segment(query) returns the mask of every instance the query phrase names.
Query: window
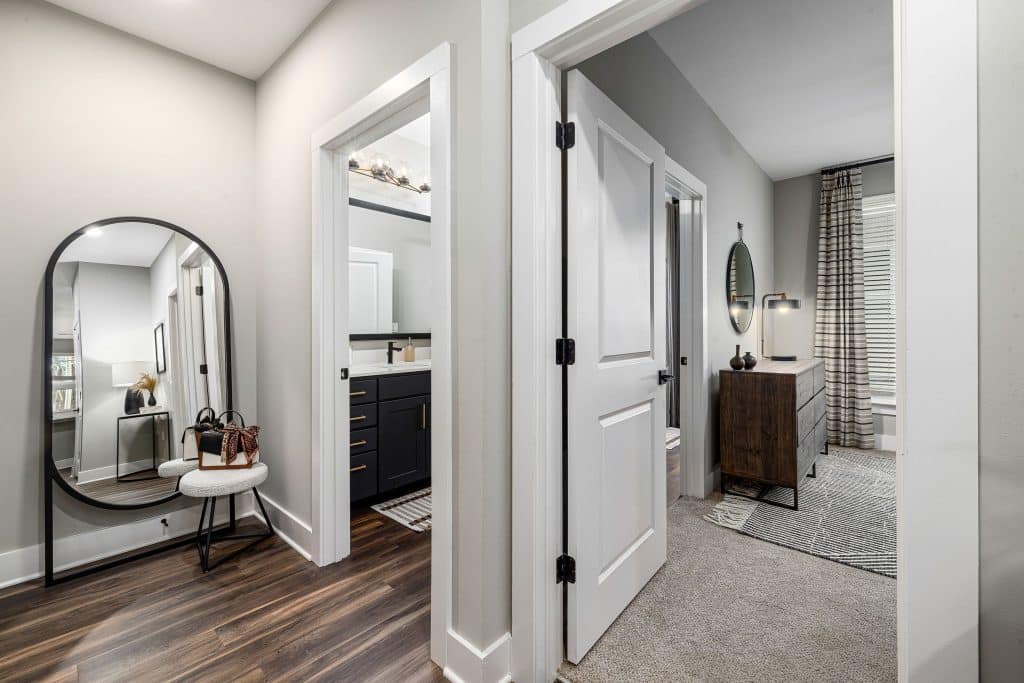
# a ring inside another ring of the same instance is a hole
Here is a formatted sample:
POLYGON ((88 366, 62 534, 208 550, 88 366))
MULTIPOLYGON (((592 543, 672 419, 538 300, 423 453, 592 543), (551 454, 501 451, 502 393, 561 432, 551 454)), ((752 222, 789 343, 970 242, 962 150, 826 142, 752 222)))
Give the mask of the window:
POLYGON ((886 403, 894 398, 896 385, 896 372, 895 211, 895 194, 884 194, 863 198, 865 310, 869 379, 872 396, 877 402, 886 403))
POLYGON ((75 392, 75 365, 73 353, 54 353, 52 357, 51 371, 53 391, 52 402, 52 408, 54 415, 71 412, 77 410, 77 404, 75 392))

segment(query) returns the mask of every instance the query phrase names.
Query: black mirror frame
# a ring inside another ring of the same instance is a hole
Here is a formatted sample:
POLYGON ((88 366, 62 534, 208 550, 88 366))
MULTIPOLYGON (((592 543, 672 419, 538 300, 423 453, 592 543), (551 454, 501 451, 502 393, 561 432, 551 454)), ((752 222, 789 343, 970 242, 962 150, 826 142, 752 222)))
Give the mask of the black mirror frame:
MULTIPOLYGON (((90 498, 67 483, 57 469, 52 457, 52 380, 50 368, 53 349, 53 273, 60 256, 70 244, 81 237, 91 228, 121 223, 143 223, 165 228, 182 235, 191 240, 208 254, 219 272, 224 291, 225 400, 227 410, 233 409, 232 387, 233 383, 232 365, 231 302, 229 281, 222 263, 217 255, 203 240, 184 228, 159 219, 135 216, 123 216, 99 220, 88 224, 73 232, 60 243, 50 257, 45 273, 43 392, 43 433, 45 544, 45 585, 51 585, 76 578, 175 547, 194 542, 194 535, 188 534, 171 543, 165 543, 109 562, 88 564, 84 570, 71 569, 59 578, 55 578, 53 556, 54 543, 53 530, 54 482, 71 497, 90 506, 110 510, 131 510, 159 506, 175 499, 182 494, 176 487, 174 493, 162 499, 135 504, 115 504, 90 498)), ((234 525, 234 501, 232 497, 231 522, 234 525)))
POLYGON ((755 315, 756 301, 756 276, 753 266, 753 261, 747 246, 742 238, 733 243, 728 256, 725 277, 727 313, 734 330, 739 334, 744 334, 749 328, 755 315), (748 259, 751 265, 751 282, 752 286, 751 311, 750 319, 742 330, 731 313, 729 305, 731 293, 729 287, 729 271, 736 252, 741 245, 747 253, 748 259))
MULTIPOLYGON (((224 323, 226 410, 233 408, 232 387, 232 370, 231 303, 229 282, 223 265, 211 248, 197 236, 181 227, 165 221, 148 217, 124 216, 104 219, 87 224, 72 233, 62 241, 51 255, 45 273, 43 392, 44 438, 43 456, 47 482, 56 481, 60 488, 74 498, 91 506, 113 510, 141 509, 164 504, 181 495, 177 489, 167 497, 143 503, 117 504, 94 499, 82 493, 67 483, 57 469, 52 457, 52 425, 53 421, 52 390, 52 380, 49 361, 53 352, 53 274, 60 257, 69 245, 84 235, 88 229, 122 223, 144 223, 164 228, 180 234, 194 242, 208 254, 219 272, 224 287, 224 323)), ((50 514, 50 507, 48 503, 46 514, 50 514)))

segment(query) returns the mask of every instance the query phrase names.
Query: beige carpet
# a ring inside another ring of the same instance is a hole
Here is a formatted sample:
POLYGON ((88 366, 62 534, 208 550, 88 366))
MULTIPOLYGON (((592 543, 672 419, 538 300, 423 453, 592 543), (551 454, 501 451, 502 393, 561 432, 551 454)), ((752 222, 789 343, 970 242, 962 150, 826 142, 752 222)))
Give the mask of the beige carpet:
POLYGON ((668 561, 578 666, 564 664, 560 672, 566 680, 582 683, 652 681, 896 681, 896 605, 895 580, 765 542, 710 524, 701 518, 719 501, 717 497, 706 500, 681 499, 668 510, 668 561))

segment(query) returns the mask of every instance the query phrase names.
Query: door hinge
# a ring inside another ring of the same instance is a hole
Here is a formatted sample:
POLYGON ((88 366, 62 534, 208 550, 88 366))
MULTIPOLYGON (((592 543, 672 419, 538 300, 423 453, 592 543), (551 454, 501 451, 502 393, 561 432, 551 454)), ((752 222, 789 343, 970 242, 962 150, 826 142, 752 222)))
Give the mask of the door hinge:
POLYGON ((208 365, 206 364, 200 364, 199 367, 199 373, 202 375, 207 375, 208 373, 208 365))
POLYGON ((576 562, 574 558, 568 555, 564 554, 556 558, 556 583, 576 583, 576 562))
POLYGON ((203 296, 203 286, 199 285, 195 287, 195 294, 198 296, 203 296))
POLYGON ((573 365, 575 362, 575 340, 571 338, 558 338, 556 341, 555 355, 556 365, 563 366, 573 365))
POLYGON ((684 356, 683 356, 681 357, 680 358, 680 365, 685 366, 689 365, 688 364, 688 357, 684 356))
POLYGON ((560 122, 556 122, 555 140, 557 148, 563 150, 571 149, 575 144, 575 126, 573 122, 564 123, 560 122))

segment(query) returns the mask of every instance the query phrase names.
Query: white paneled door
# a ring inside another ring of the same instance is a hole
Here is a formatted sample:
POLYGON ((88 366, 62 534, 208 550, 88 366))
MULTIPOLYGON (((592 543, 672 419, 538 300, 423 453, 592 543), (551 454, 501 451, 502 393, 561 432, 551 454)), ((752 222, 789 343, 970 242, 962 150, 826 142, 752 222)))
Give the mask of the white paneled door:
POLYGON ((567 619, 567 658, 576 664, 666 561, 665 385, 660 383, 658 371, 667 368, 665 294, 666 280, 665 149, 575 69, 567 74, 567 121, 575 124, 575 145, 567 152, 567 262, 566 319, 568 336, 576 341, 575 364, 568 368, 568 550, 576 565, 575 583, 568 584, 567 619))

